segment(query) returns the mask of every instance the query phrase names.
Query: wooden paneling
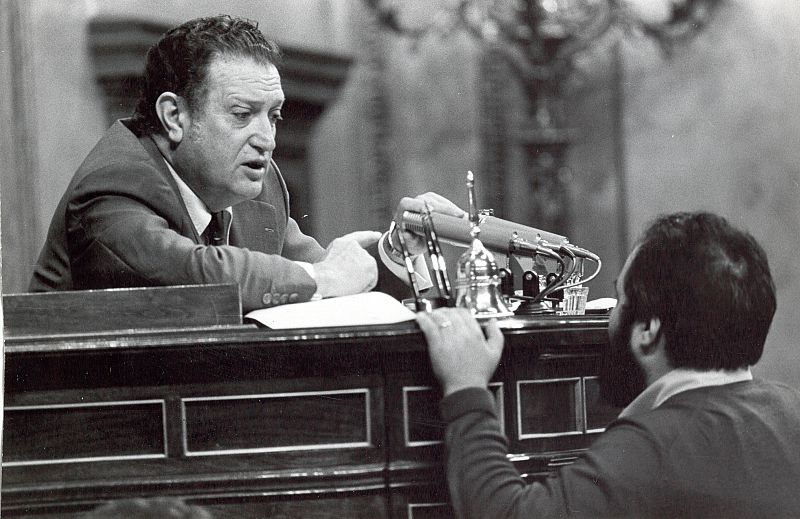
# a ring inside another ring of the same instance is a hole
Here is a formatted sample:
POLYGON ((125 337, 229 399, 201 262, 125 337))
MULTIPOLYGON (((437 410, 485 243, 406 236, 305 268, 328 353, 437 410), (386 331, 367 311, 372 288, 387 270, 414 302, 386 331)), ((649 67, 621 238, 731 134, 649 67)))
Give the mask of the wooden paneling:
MULTIPOLYGON (((7 340, 2 517, 72 517, 112 498, 176 496, 208 508, 218 517, 319 517, 410 518, 451 517, 444 477, 443 438, 445 427, 437 412, 441 392, 430 369, 425 342, 415 322, 381 326, 275 331, 246 327, 208 327, 201 329, 155 329, 45 336, 17 335, 7 340)), ((531 478, 540 477, 553 467, 571 462, 611 415, 598 404, 595 376, 606 333, 606 318, 520 318, 504 329, 507 347, 491 386, 516 465, 531 478), (535 422, 544 415, 546 427, 535 422), (574 434, 559 434, 574 427, 574 434)))
POLYGON ((559 379, 529 380, 517 381, 516 385, 518 406, 517 413, 517 433, 519 439, 580 434, 584 432, 584 419, 581 379, 577 377, 559 379))
POLYGON ((9 406, 4 409, 3 448, 3 464, 7 466, 28 465, 51 463, 72 463, 111 460, 140 459, 167 456, 164 400, 29 406, 9 406))
POLYGON ((242 325, 242 312, 238 284, 220 284, 216 285, 196 285, 98 290, 67 291, 3 295, 4 332, 8 337, 29 335, 42 336, 57 334, 84 334, 95 331, 158 328, 186 328, 199 326, 242 325))
POLYGON ((371 446, 371 437, 370 394, 368 389, 317 391, 191 398, 182 399, 186 455, 219 455, 248 452, 275 452, 297 450, 339 449, 371 446), (316 427, 307 427, 312 422, 316 427))

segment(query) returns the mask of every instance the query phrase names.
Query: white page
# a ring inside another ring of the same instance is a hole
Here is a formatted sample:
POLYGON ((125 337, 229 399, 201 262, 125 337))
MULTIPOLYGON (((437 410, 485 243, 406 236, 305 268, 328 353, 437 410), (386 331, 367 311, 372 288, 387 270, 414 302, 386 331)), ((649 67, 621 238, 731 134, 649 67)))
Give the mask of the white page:
POLYGON ((282 329, 387 324, 415 320, 415 314, 400 302, 385 293, 377 292, 359 294, 279 306, 251 311, 244 317, 256 321, 272 329, 282 329))

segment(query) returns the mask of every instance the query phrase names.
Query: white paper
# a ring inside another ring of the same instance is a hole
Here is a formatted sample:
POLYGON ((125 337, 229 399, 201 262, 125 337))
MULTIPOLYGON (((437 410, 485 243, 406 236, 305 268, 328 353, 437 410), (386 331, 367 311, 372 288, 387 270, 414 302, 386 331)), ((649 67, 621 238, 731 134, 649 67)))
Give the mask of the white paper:
POLYGON ((279 306, 251 311, 245 317, 256 321, 272 329, 283 329, 387 324, 415 320, 415 314, 399 301, 382 292, 370 292, 359 294, 279 306))
POLYGON ((617 302, 616 298, 601 298, 593 300, 586 302, 586 310, 610 310, 616 306, 617 302))

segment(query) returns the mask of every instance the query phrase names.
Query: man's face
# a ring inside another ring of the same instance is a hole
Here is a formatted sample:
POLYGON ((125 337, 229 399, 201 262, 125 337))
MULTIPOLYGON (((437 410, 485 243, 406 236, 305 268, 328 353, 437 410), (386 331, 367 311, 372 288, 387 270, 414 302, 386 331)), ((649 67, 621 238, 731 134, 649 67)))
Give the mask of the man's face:
POLYGON ((173 156, 175 169, 212 212, 254 198, 260 194, 264 177, 276 143, 276 123, 281 117, 281 109, 285 99, 279 74, 274 65, 260 63, 250 58, 231 56, 220 56, 210 63, 205 85, 205 94, 199 99, 198 106, 186 114, 185 133, 173 156))
POLYGON ((617 407, 625 407, 646 388, 646 381, 644 372, 634 356, 631 344, 631 334, 634 321, 634 313, 628 304, 623 288, 625 278, 635 251, 628 258, 615 283, 615 289, 617 296, 617 304, 611 313, 608 332, 609 336, 609 350, 602 359, 599 380, 601 395, 606 401, 617 407))

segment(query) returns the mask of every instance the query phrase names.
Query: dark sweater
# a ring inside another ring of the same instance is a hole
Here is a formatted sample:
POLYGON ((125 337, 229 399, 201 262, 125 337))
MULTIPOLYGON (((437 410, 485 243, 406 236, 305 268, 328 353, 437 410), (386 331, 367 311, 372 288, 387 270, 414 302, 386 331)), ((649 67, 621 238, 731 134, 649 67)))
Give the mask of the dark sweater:
POLYGON ((752 381, 695 389, 676 394, 654 410, 615 421, 574 464, 562 468, 542 483, 526 484, 506 457, 507 440, 500 430, 489 391, 477 388, 464 389, 445 398, 441 404, 442 415, 447 422, 448 478, 453 505, 458 517, 482 518, 585 517, 706 517, 721 518, 744 517, 800 517, 800 392, 783 385, 760 381, 752 381))

